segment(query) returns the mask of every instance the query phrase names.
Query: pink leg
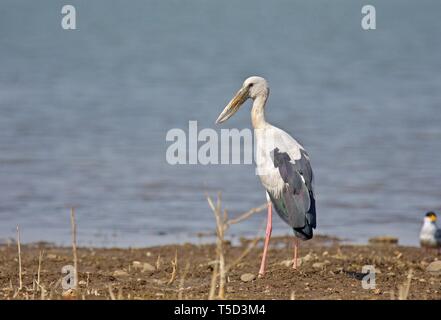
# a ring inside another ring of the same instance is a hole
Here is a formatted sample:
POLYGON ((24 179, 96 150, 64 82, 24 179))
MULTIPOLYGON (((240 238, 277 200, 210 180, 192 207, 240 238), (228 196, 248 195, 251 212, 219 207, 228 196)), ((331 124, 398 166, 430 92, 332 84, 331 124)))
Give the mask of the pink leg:
POLYGON ((267 224, 265 241, 264 245, 264 249, 262 258, 261 265, 259 273, 259 277, 263 276, 265 272, 266 262, 266 258, 268 249, 269 241, 271 236, 272 228, 272 206, 271 202, 268 202, 268 211, 267 224))
POLYGON ((298 252, 299 248, 299 241, 296 237, 294 240, 294 256, 293 265, 293 269, 297 269, 298 252))

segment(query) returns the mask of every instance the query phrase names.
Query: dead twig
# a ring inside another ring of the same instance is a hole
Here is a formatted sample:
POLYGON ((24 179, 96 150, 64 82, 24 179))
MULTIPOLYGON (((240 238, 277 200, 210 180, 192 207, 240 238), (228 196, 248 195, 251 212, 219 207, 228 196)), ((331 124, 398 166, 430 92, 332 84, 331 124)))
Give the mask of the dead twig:
POLYGON ((174 261, 170 262, 172 263, 173 270, 172 271, 171 277, 167 284, 170 285, 173 283, 176 278, 177 273, 178 259, 177 254, 177 250, 176 248, 174 261))
POLYGON ((401 300, 407 300, 409 294, 411 281, 412 279, 413 274, 413 270, 411 269, 410 269, 408 274, 407 279, 403 284, 399 286, 399 290, 398 299, 401 300))
POLYGON ((22 290, 23 286, 22 275, 22 267, 21 252, 20 233, 19 225, 17 225, 17 238, 18 254, 19 272, 19 286, 18 291, 22 290))
POLYGON ((37 282, 36 280, 37 286, 37 292, 39 291, 40 285, 40 281, 41 267, 44 251, 45 250, 41 251, 40 250, 39 255, 38 267, 37 274, 37 282))
POLYGON ((111 301, 112 300, 116 300, 116 298, 113 292, 112 287, 111 285, 108 285, 108 288, 111 301))
POLYGON ((217 259, 219 266, 219 274, 220 278, 219 283, 218 297, 221 299, 225 299, 226 272, 225 262, 224 243, 224 234, 227 227, 226 226, 225 220, 227 217, 226 209, 224 212, 223 217, 221 211, 221 195, 219 192, 218 195, 216 206, 214 204, 211 197, 207 196, 207 200, 215 216, 216 222, 216 232, 217 236, 216 247, 217 259))
POLYGON ((188 262, 187 261, 186 266, 184 272, 180 280, 179 291, 178 296, 178 300, 182 300, 183 298, 184 285, 185 279, 188 273, 190 267, 190 263, 188 262))
POLYGON ((236 224, 248 218, 254 214, 262 211, 266 209, 267 208, 267 204, 263 204, 263 205, 253 208, 235 218, 228 221, 227 220, 227 225, 229 226, 233 224, 236 224))
POLYGON ((219 265, 217 261, 214 265, 211 281, 209 294, 208 299, 209 300, 214 300, 218 274, 219 265))
POLYGON ((73 287, 76 291, 77 288, 78 282, 78 267, 77 246, 77 230, 75 218, 75 211, 73 207, 72 206, 70 216, 71 220, 72 236, 72 245, 74 264, 74 280, 73 287))
POLYGON ((159 254, 158 257, 156 261, 156 270, 160 270, 161 266, 161 257, 159 254))

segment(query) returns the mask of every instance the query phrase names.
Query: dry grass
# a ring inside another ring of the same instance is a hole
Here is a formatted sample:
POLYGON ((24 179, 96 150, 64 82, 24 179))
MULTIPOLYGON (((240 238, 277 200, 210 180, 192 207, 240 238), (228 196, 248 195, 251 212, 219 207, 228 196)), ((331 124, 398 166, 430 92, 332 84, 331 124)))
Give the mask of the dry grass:
POLYGON ((190 267, 190 263, 188 262, 187 261, 186 266, 184 272, 180 280, 179 290, 178 295, 178 300, 182 300, 183 299, 183 295, 185 279, 189 271, 190 267))
POLYGON ((78 286, 78 266, 77 245, 77 229, 75 217, 75 212, 74 208, 71 208, 70 217, 71 221, 72 237, 72 246, 74 265, 74 278, 73 289, 77 290, 78 286))
POLYGON ((172 267, 172 271, 171 276, 167 284, 170 285, 175 281, 177 275, 178 261, 177 250, 176 248, 175 256, 173 261, 171 261, 172 267))
POLYGON ((20 235, 20 230, 18 224, 17 226, 17 238, 18 256, 18 261, 19 267, 18 265, 19 271, 19 286, 18 291, 21 291, 23 288, 22 268, 21 250, 20 235))
POLYGON ((398 299, 401 300, 407 300, 409 295, 411 282, 413 274, 413 270, 411 269, 410 269, 406 280, 403 284, 399 286, 398 293, 398 299))
POLYGON ((260 238, 258 235, 251 244, 242 252, 240 256, 227 266, 226 267, 225 254, 225 233, 232 224, 238 223, 248 218, 254 214, 263 210, 266 208, 266 204, 255 208, 253 208, 234 219, 228 220, 228 213, 226 209, 222 210, 221 199, 221 194, 218 192, 216 204, 215 205, 210 196, 207 195, 207 200, 210 207, 214 214, 216 223, 216 233, 217 237, 216 242, 216 263, 213 271, 208 298, 209 300, 213 300, 215 298, 215 294, 217 282, 217 278, 219 277, 219 286, 217 297, 220 299, 225 299, 225 293, 226 289, 228 272, 245 257, 246 257, 257 244, 260 238))

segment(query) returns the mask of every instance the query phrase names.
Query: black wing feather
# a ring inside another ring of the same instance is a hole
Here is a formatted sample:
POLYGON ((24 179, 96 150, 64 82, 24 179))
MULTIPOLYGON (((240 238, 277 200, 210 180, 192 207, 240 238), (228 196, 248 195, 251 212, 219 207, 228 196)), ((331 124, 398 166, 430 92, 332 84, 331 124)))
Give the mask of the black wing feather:
POLYGON ((313 238, 313 228, 316 228, 316 210, 314 194, 312 185, 313 181, 313 174, 308 155, 303 149, 300 150, 301 154, 300 159, 293 161, 286 152, 281 153, 277 147, 270 153, 275 167, 279 169, 279 173, 285 184, 281 194, 276 196, 268 190, 272 202, 277 212, 282 219, 292 227, 296 236, 305 240, 313 238))

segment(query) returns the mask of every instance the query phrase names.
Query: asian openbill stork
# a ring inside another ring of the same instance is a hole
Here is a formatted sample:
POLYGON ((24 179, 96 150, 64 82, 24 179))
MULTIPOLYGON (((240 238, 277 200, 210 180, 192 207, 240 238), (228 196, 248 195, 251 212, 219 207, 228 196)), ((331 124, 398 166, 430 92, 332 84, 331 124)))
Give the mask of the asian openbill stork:
POLYGON ((316 226, 316 211, 313 187, 313 175, 308 154, 302 146, 286 132, 268 123, 265 119, 264 112, 269 93, 269 88, 266 80, 261 77, 254 76, 246 79, 240 89, 224 109, 215 123, 222 123, 231 117, 249 97, 253 102, 251 113, 251 118, 255 139, 255 159, 257 167, 256 172, 266 190, 268 208, 267 215, 267 224, 265 241, 259 276, 263 276, 265 272, 267 252, 272 230, 272 205, 276 210, 279 216, 293 229, 295 237, 294 242, 294 252, 293 269, 297 268, 299 240, 310 240, 313 236, 313 230, 316 226))

